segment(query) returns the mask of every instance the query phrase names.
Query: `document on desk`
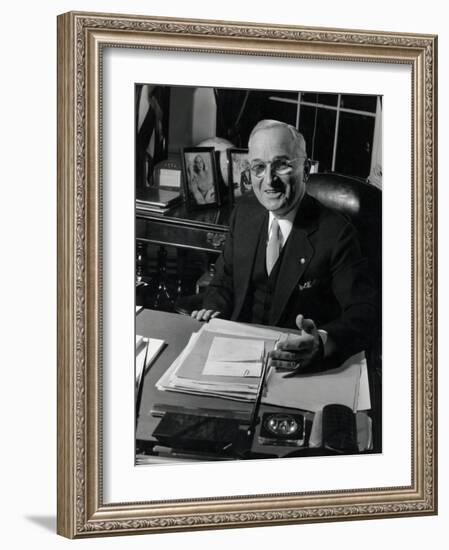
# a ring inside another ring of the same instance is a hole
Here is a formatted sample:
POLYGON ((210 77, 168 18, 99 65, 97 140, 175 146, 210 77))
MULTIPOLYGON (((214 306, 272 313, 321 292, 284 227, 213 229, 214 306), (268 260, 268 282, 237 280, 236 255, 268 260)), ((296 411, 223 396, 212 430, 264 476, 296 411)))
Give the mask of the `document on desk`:
MULTIPOLYGON (((231 338, 232 342, 228 346, 229 355, 218 355, 216 351, 221 352, 222 343, 214 344, 217 338, 230 340, 228 335, 208 330, 202 330, 180 363, 176 371, 177 381, 185 386, 227 394, 240 393, 242 398, 247 394, 255 394, 258 387, 261 369, 250 369, 250 373, 236 368, 236 374, 230 368, 228 373, 217 374, 216 361, 208 365, 209 354, 212 348, 212 358, 220 358, 223 362, 232 363, 232 359, 250 359, 254 358, 260 367, 265 353, 271 349, 269 345, 266 349, 264 340, 251 339, 250 348, 250 353, 242 352, 241 356, 236 351, 243 348, 249 339, 236 335, 231 338)), ((251 365, 249 360, 246 369, 251 365)), ((227 367, 222 365, 220 370, 227 367)))
POLYGON ((202 372, 203 375, 242 377, 260 377, 263 363, 265 346, 263 340, 250 339, 246 338, 214 337, 211 344, 205 366, 202 372))
POLYGON ((342 404, 348 406, 354 411, 370 408, 369 399, 365 386, 367 382, 365 353, 361 352, 349 358, 338 368, 314 374, 300 375, 285 379, 282 372, 277 372, 273 369, 270 370, 265 394, 262 398, 262 402, 268 404, 287 407, 294 407, 316 412, 321 410, 326 404, 342 404), (361 380, 364 384, 361 389, 361 380))
POLYGON ((282 331, 270 328, 261 327, 237 322, 214 318, 205 325, 204 326, 204 330, 211 332, 218 332, 223 334, 227 334, 244 338, 255 338, 267 341, 276 341, 282 333, 282 331))
MULTIPOLYGON (((193 334, 185 348, 155 385, 160 391, 173 391, 191 394, 212 396, 245 401, 254 401, 260 381, 261 369, 247 370, 249 364, 254 365, 258 361, 250 361, 259 355, 260 350, 264 347, 264 357, 272 348, 282 332, 271 328, 263 328, 214 318, 209 323, 205 323, 198 332, 193 334)), ((317 411, 327 404, 334 403, 346 404, 354 410, 364 410, 370 408, 368 381, 365 354, 361 353, 354 356, 344 363, 340 368, 326 372, 289 378, 284 378, 284 373, 270 369, 266 389, 262 401, 268 404, 317 411)))
POLYGON ((219 397, 247 401, 254 400, 258 390, 264 357, 272 349, 279 332, 270 333, 271 338, 265 339, 267 331, 262 329, 263 335, 258 337, 257 330, 251 329, 247 335, 245 329, 241 330, 242 324, 222 321, 217 324, 211 322, 204 324, 200 330, 192 336, 189 342, 183 351, 156 384, 157 389, 168 391, 175 391, 193 394, 219 397))

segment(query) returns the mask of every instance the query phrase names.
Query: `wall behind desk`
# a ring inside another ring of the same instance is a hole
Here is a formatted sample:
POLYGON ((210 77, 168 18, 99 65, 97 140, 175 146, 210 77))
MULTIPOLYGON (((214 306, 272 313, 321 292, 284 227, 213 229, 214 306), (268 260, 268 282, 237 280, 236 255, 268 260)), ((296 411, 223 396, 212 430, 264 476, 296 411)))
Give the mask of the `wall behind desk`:
MULTIPOLYGON (((441 338, 440 349, 440 466, 440 513, 438 517, 370 521, 132 537, 70 542, 55 535, 56 493, 56 122, 56 15, 70 9, 232 20, 255 20, 269 23, 439 33, 440 78, 440 150, 449 151, 448 111, 449 83, 449 34, 444 3, 432 0, 425 3, 411 0, 406 5, 383 0, 368 4, 354 0, 337 2, 318 0, 312 4, 279 0, 275 3, 247 2, 228 0, 224 2, 167 0, 159 3, 134 0, 70 0, 31 2, 17 0, 2 5, 2 43, 1 130, 2 142, 0 215, 2 262, 0 291, 2 351, 1 416, 1 488, 2 547, 7 548, 57 549, 66 548, 140 548, 217 550, 236 548, 272 549, 281 546, 286 549, 308 546, 346 550, 389 548, 399 540, 402 547, 412 550, 426 548, 438 550, 445 547, 449 529, 449 444, 446 436, 449 402, 445 395, 449 386, 449 338, 441 338)), ((449 171, 443 155, 440 170, 440 207, 444 213, 449 205, 449 171)), ((440 287, 440 328, 444 336, 449 328, 449 289, 443 283, 440 287)), ((440 281, 449 281, 449 261, 447 249, 442 243, 440 254, 440 281)), ((449 216, 441 216, 440 243, 449 232, 449 216)))

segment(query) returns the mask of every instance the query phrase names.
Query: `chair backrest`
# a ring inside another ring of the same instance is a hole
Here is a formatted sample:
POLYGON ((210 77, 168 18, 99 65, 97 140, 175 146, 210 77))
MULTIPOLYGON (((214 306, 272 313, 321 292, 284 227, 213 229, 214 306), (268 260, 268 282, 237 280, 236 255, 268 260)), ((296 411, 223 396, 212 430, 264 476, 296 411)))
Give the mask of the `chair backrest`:
POLYGON ((380 292, 381 290, 382 258, 382 194, 381 190, 359 179, 334 173, 316 173, 310 175, 307 184, 307 192, 327 207, 337 210, 347 216, 358 231, 362 250, 369 263, 371 273, 380 292))

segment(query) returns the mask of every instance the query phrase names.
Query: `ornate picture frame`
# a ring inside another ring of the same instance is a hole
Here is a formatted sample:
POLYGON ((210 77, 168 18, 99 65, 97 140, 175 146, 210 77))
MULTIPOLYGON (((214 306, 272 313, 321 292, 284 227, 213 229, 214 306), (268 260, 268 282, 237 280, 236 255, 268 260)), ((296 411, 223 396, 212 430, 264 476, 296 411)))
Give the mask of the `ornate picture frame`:
POLYGON ((57 529, 59 534, 72 538, 95 536, 273 525, 310 522, 426 515, 437 513, 437 406, 436 383, 437 353, 437 270, 436 206, 437 194, 437 36, 240 23, 70 12, 58 17, 58 512, 57 529), (246 64, 259 57, 300 60, 400 66, 410 69, 411 109, 411 182, 410 226, 405 222, 411 241, 411 311, 401 312, 410 327, 411 351, 404 355, 411 382, 409 390, 411 414, 406 428, 410 433, 410 483, 344 488, 327 486, 323 489, 281 492, 268 489, 260 494, 218 494, 211 496, 186 498, 178 485, 179 498, 154 498, 150 482, 147 498, 109 501, 104 496, 110 470, 105 467, 104 428, 109 409, 104 407, 105 388, 103 382, 108 359, 104 336, 105 309, 103 243, 107 229, 103 222, 106 205, 104 201, 103 115, 107 107, 103 103, 103 55, 106 49, 140 52, 200 52, 207 56, 236 55, 246 64))

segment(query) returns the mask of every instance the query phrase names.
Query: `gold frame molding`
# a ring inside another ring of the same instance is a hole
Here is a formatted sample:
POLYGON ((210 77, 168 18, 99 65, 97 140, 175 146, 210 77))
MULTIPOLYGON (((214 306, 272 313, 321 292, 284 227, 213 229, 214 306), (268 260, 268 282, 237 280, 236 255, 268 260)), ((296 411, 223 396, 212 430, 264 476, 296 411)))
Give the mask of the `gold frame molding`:
POLYGON ((58 510, 57 529, 59 534, 73 538, 91 536, 287 524, 295 523, 437 514, 437 450, 436 429, 437 285, 436 183, 437 36, 429 35, 330 29, 245 23, 70 12, 58 17, 58 510), (412 68, 412 217, 412 316, 413 324, 412 343, 412 485, 404 487, 310 493, 228 497, 143 503, 104 504, 102 500, 101 407, 102 340, 101 171, 101 55, 103 46, 190 51, 407 64, 412 68))

